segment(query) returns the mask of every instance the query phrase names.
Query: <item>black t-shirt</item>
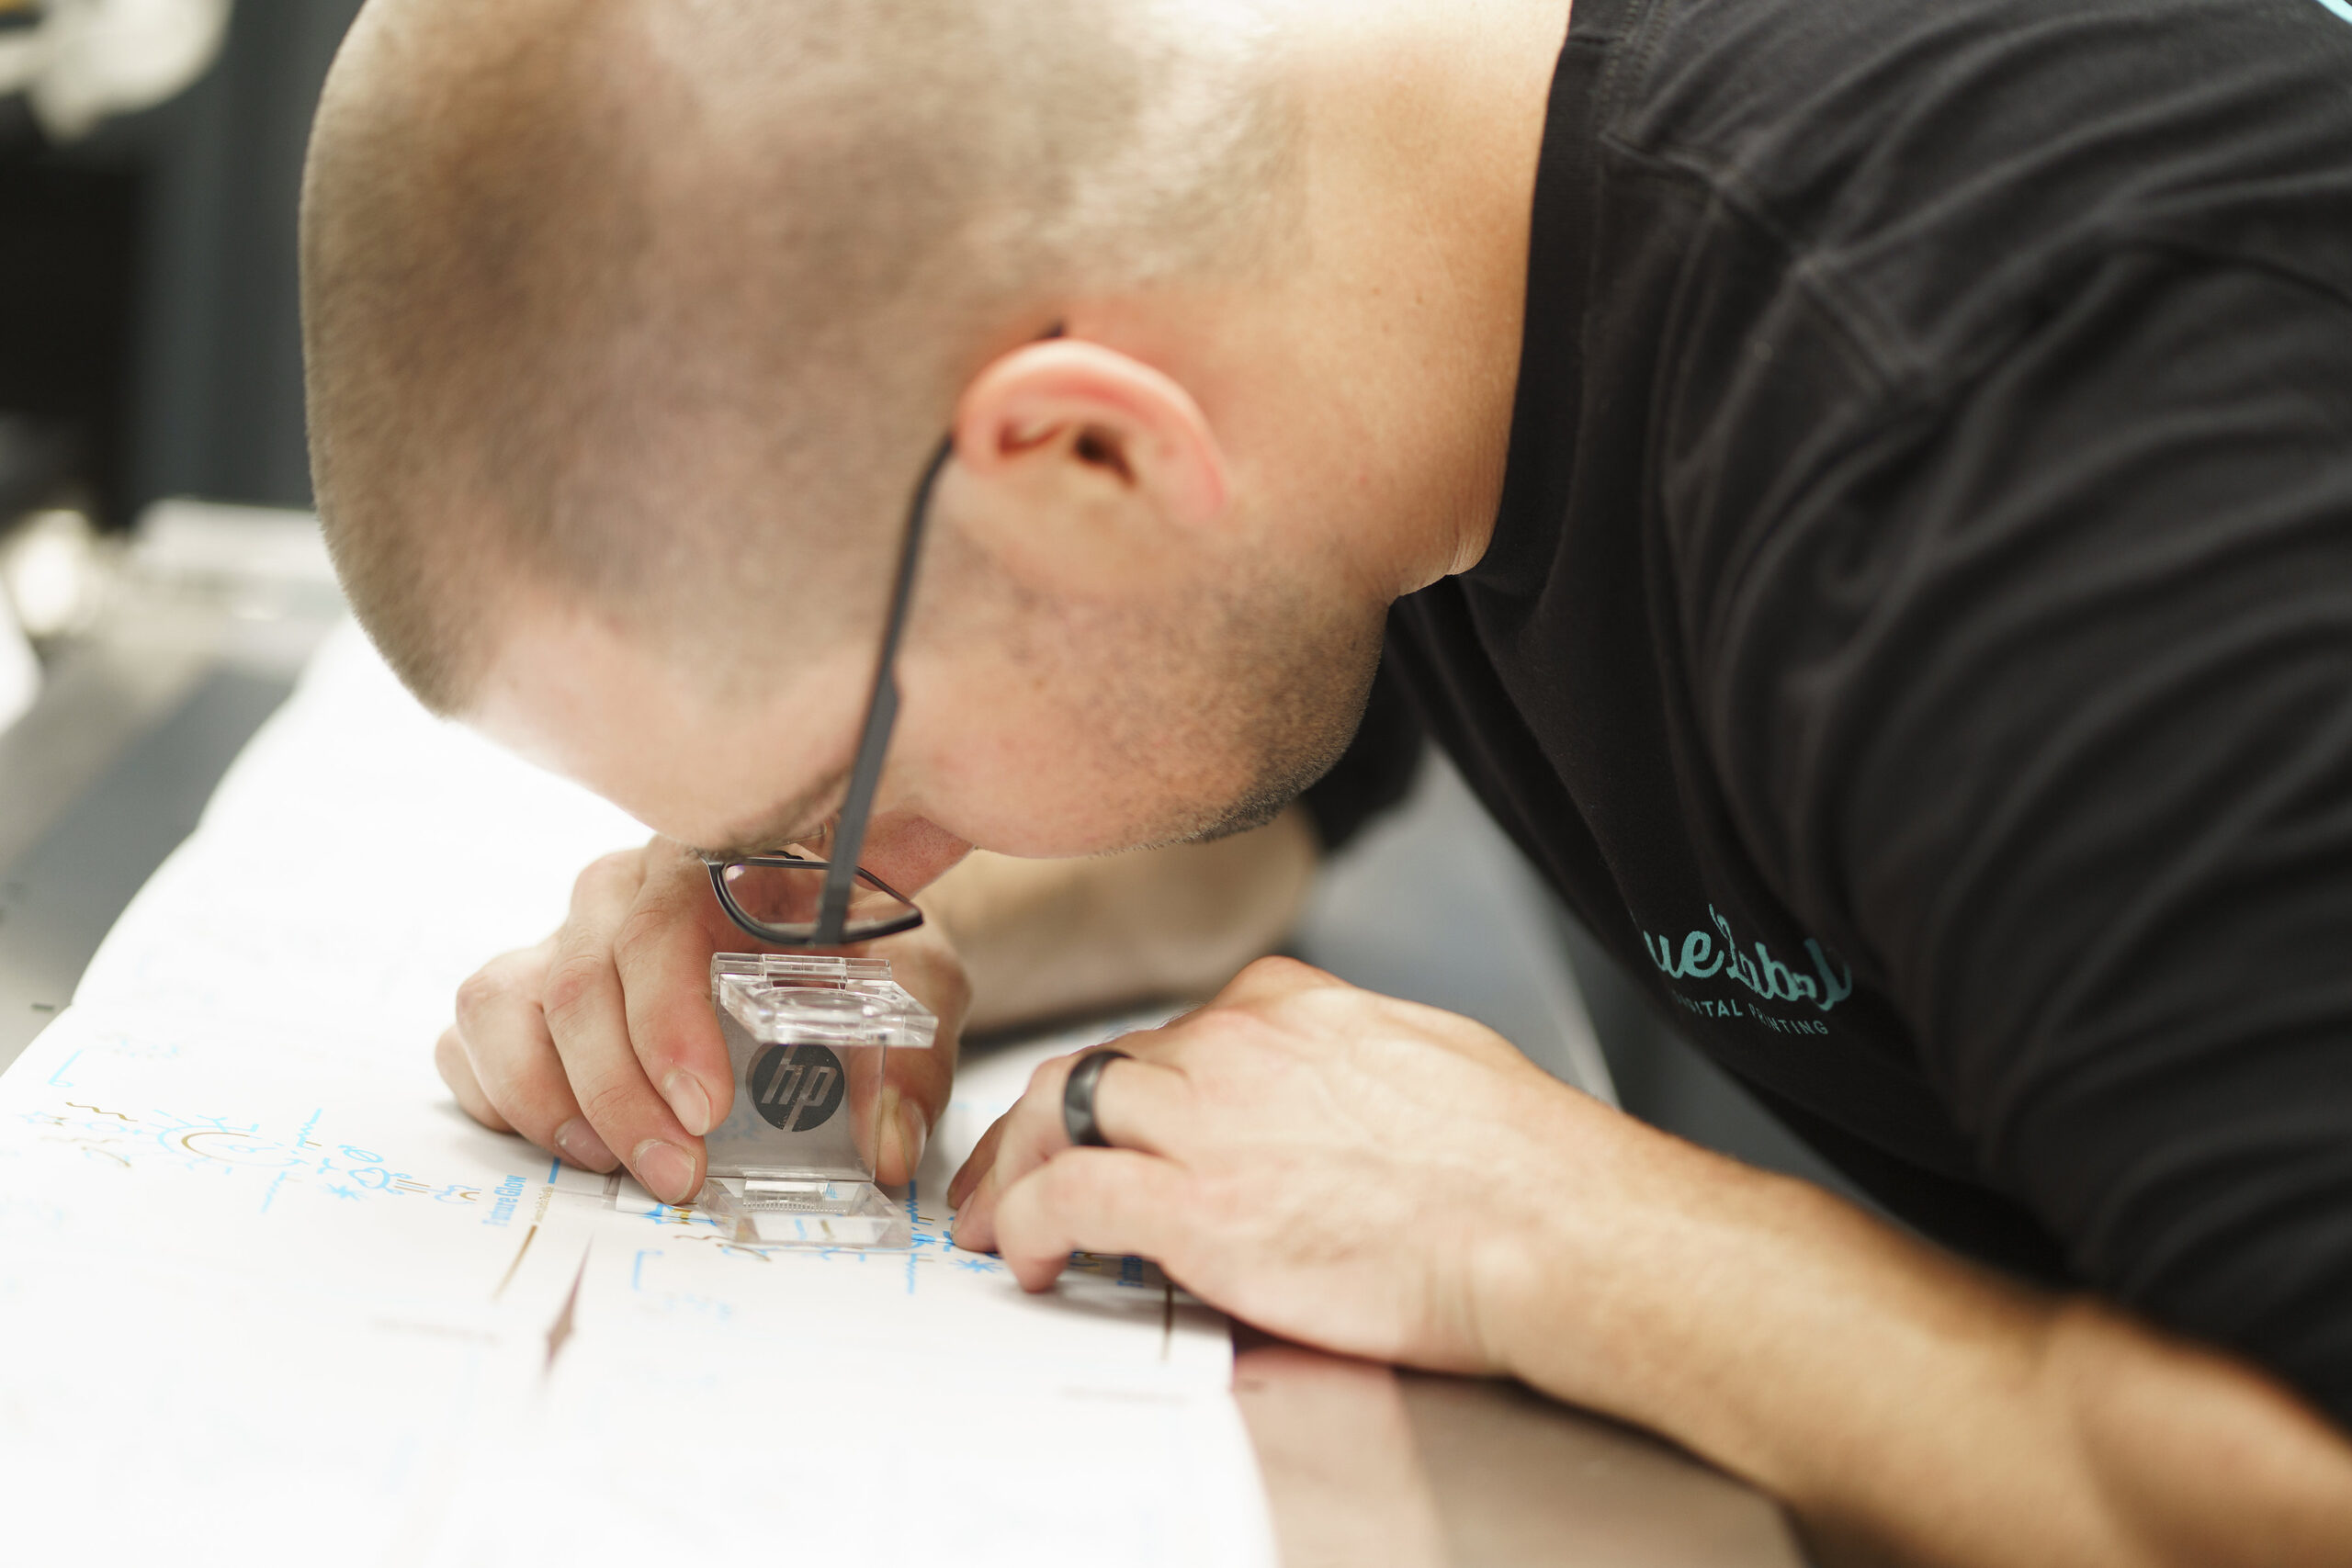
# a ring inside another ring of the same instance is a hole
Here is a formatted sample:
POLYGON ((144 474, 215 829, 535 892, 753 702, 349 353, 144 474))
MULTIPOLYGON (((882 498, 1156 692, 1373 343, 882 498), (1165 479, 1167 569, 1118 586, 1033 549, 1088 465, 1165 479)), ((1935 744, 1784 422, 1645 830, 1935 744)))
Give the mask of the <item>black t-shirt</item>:
POLYGON ((1396 607, 1386 667, 1489 808, 1611 951, 1709 1053, 1896 1213, 1951 1244, 2030 1274, 2088 1284, 2175 1328, 2244 1350, 2352 1427, 2352 9, 2341 0, 1579 0, 1555 86, 1535 203, 1524 361, 1501 518, 1482 563, 1396 607))

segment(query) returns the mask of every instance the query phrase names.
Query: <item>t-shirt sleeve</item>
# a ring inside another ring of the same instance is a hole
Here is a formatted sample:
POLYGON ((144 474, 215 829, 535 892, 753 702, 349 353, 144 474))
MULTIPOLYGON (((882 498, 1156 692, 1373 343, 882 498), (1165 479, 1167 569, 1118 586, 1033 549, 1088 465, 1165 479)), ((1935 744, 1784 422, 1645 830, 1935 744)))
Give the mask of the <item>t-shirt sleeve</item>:
POLYGON ((1792 908, 1858 956, 1901 1011, 1987 1180, 2032 1209, 2063 1242, 2077 1276, 2168 1327, 2243 1351, 2352 1428, 2352 306, 2294 278, 2145 253, 2110 259, 1991 364, 1914 408, 1898 399, 1779 512, 1727 543, 1686 608, 1693 700, 1742 837, 1792 908))
POLYGON ((1368 696, 1365 711, 1349 748, 1327 775, 1305 792, 1302 798, 1325 852, 1336 851, 1353 839, 1366 824, 1398 805, 1411 790, 1426 747, 1423 729, 1387 660, 1384 658, 1368 696))

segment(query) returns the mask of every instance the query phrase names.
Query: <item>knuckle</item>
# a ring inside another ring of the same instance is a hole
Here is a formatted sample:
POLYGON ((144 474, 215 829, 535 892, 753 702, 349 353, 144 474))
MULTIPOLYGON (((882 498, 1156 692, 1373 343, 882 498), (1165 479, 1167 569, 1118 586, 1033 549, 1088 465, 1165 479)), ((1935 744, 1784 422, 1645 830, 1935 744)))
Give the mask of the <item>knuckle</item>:
POLYGON ((507 1001, 514 992, 510 976, 494 964, 477 971, 459 984, 455 998, 455 1010, 461 1028, 468 1027, 507 1001))
POLYGON ((1190 1033, 1196 1046, 1212 1052, 1261 1045, 1276 1031, 1261 1008, 1251 1005, 1226 1005, 1201 1013, 1190 1033))
POLYGON ((1248 988, 1247 1005, 1262 1010, 1325 1006, 1362 994, 1359 988, 1328 972, 1295 959, 1276 956, 1259 960, 1248 973, 1255 977, 1248 988))
POLYGON ((604 995, 611 969, 603 954, 581 953, 560 960, 548 969, 542 994, 542 1007, 551 1021, 566 1022, 577 1020, 584 1012, 592 1010, 604 995))
POLYGON ((681 922, 679 907, 673 900, 641 900, 630 908, 615 931, 611 947, 616 959, 625 964, 647 955, 660 947, 676 930, 681 922))
POLYGON ((1300 960, 1286 955, 1276 954, 1257 958, 1245 968, 1238 978, 1240 987, 1255 993, 1289 993, 1340 984, 1331 975, 1300 960))
POLYGON ((616 852, 597 858, 582 870, 573 885, 574 902, 593 901, 627 887, 635 875, 640 860, 640 851, 629 850, 616 852))
POLYGON ((634 1097, 627 1084, 615 1080, 589 1087, 578 1096, 582 1110, 593 1127, 602 1129, 621 1124, 634 1107, 634 1097))

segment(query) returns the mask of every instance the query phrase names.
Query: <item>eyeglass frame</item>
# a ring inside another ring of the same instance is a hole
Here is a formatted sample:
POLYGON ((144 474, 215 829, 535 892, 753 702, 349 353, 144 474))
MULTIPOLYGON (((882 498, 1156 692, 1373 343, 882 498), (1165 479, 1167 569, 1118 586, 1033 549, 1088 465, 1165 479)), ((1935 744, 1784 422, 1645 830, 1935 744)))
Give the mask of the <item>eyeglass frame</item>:
POLYGON ((926 465, 910 499, 872 689, 845 795, 824 862, 786 854, 763 854, 720 859, 706 854, 703 859, 721 910, 741 930, 769 946, 795 949, 832 947, 845 944, 849 899, 858 880, 907 905, 910 912, 857 938, 868 942, 915 929, 925 921, 919 907, 857 864, 899 704, 895 665, 911 604, 923 536, 933 492, 956 449, 952 433, 941 441, 926 465), (823 868, 825 875, 814 931, 805 940, 781 936, 743 912, 726 886, 726 872, 740 866, 823 868))

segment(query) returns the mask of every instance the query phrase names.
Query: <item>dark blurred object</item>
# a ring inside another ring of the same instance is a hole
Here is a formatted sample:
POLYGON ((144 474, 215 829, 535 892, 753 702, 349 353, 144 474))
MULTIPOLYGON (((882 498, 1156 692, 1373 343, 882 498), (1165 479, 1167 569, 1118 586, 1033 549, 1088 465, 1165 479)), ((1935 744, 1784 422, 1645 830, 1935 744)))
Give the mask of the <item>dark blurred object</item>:
MULTIPOLYGON (((73 428, 83 445, 83 483, 99 517, 119 529, 153 500, 181 495, 299 507, 309 505, 295 254, 296 210, 309 123, 328 64, 360 0, 237 0, 218 62, 192 87, 160 107, 110 119, 67 147, 47 147, 21 103, 0 97, 0 410, 73 428)), ((22 0, 0 0, 0 18, 28 11, 22 0)))
POLYGON ((0 525, 68 480, 85 490, 102 517, 126 525, 130 510, 127 469, 139 182, 130 169, 75 166, 39 154, 0 158, 0 525))
POLYGON ((56 495, 67 484, 79 465, 83 444, 71 426, 54 423, 41 423, 20 415, 0 412, 0 531, 6 523, 56 495))
POLYGON ((43 138, 37 120, 31 111, 28 99, 21 93, 0 96, 0 159, 35 152, 43 144, 43 138))
POLYGON ((144 173, 129 481, 131 512, 164 496, 185 496, 295 507, 310 506, 297 290, 296 213, 310 122, 327 67, 361 0, 237 0, 219 62, 191 88, 160 107, 112 120, 65 154, 74 163, 133 168, 144 173))

